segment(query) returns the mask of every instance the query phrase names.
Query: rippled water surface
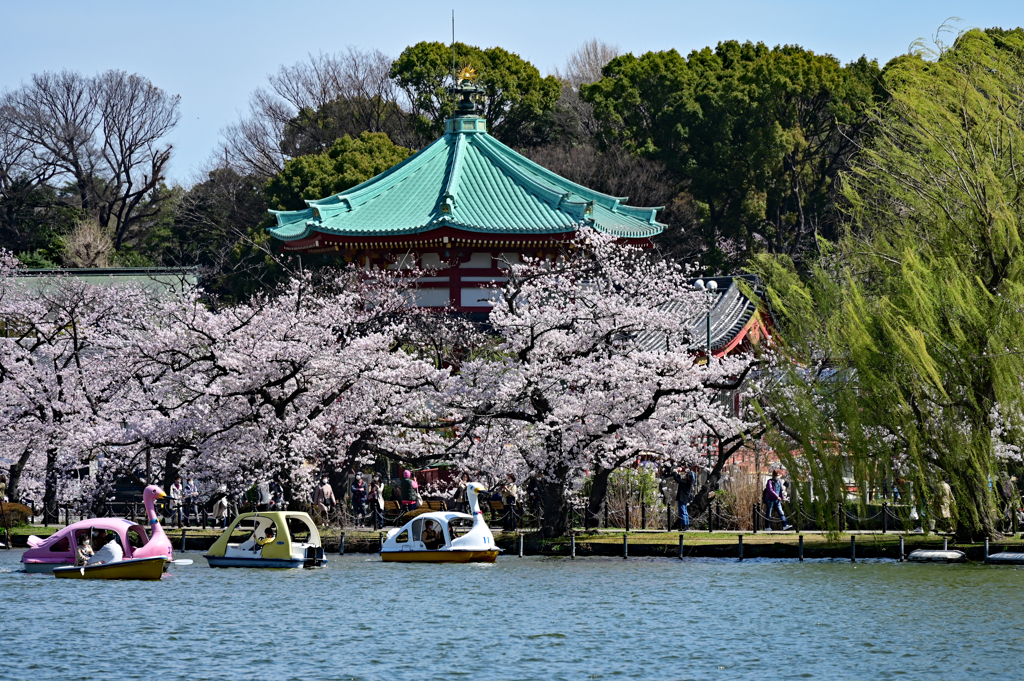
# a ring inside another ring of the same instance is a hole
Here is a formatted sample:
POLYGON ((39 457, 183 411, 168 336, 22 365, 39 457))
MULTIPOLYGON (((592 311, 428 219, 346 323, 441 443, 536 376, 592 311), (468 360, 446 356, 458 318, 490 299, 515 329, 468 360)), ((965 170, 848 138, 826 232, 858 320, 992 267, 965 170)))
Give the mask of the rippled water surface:
POLYGON ((180 554, 196 563, 175 569, 160 582, 67 581, 20 572, 20 551, 0 551, 0 679, 444 679, 762 679, 1019 678, 1024 655, 1020 633, 1024 618, 1024 569, 978 565, 924 565, 875 562, 753 560, 740 563, 725 560, 501 558, 495 565, 383 565, 377 556, 332 556, 327 568, 309 571, 210 569, 199 554, 180 554))

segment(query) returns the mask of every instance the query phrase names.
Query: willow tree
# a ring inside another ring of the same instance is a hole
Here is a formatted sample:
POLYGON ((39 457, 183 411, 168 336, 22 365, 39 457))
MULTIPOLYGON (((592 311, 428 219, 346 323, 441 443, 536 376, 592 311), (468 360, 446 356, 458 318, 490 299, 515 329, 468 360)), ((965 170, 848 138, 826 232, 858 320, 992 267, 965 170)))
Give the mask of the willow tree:
POLYGON ((800 457, 788 455, 790 467, 815 483, 817 497, 843 498, 843 477, 855 476, 862 491, 880 483, 880 476, 902 478, 918 505, 936 517, 948 495, 941 483, 948 482, 955 500, 951 512, 959 537, 998 536, 996 502, 989 482, 1004 455, 1019 458, 1024 400, 1024 205, 1024 31, 992 30, 963 33, 952 48, 930 60, 921 55, 903 56, 889 65, 883 77, 892 99, 875 113, 875 135, 844 179, 843 193, 848 207, 846 233, 805 281, 786 260, 762 255, 756 265, 768 281, 770 298, 780 322, 780 344, 796 362, 765 409, 780 429, 799 444, 800 457))

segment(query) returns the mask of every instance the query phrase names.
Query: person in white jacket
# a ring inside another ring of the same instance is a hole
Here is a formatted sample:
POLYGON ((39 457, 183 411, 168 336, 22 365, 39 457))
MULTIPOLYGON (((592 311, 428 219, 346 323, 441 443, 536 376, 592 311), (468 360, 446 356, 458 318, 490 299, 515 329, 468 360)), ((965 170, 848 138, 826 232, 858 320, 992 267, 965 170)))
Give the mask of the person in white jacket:
POLYGON ((113 538, 86 561, 86 565, 90 565, 117 562, 123 560, 124 556, 123 550, 117 541, 113 538))

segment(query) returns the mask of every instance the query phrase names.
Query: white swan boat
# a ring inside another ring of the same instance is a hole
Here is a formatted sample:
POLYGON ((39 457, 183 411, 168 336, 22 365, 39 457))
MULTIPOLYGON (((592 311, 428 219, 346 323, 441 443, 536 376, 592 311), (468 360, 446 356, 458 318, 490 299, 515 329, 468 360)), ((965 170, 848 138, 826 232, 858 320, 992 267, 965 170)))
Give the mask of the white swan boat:
POLYGON ((482 484, 471 482, 466 487, 472 514, 453 512, 429 512, 420 514, 400 528, 390 530, 380 549, 383 562, 455 562, 459 563, 476 562, 494 562, 500 550, 495 545, 493 536, 480 509, 479 496, 487 491, 482 484))

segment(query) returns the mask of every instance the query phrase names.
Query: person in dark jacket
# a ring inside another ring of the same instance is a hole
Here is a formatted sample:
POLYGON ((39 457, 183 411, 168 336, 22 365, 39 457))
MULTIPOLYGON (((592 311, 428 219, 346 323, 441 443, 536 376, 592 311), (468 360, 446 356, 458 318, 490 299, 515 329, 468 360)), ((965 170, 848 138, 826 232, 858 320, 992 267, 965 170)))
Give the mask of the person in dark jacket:
POLYGON ((401 501, 403 508, 407 510, 419 507, 419 496, 416 483, 410 471, 406 470, 403 473, 403 478, 400 485, 401 501))
POLYGON ((357 474, 354 478, 351 484, 351 491, 353 515, 361 519, 365 516, 365 510, 367 495, 367 487, 363 477, 357 474))
POLYGON ((774 512, 777 511, 783 524, 783 530, 787 530, 792 527, 787 521, 783 511, 782 504, 784 497, 782 482, 779 478, 779 474, 778 470, 771 470, 771 477, 767 482, 764 490, 763 501, 765 505, 765 513, 764 513, 769 530, 772 517, 774 512))
POLYGON ((679 506, 679 513, 680 527, 681 531, 688 531, 690 522, 688 511, 688 506, 692 501, 693 494, 696 483, 695 465, 685 470, 681 467, 672 472, 672 476, 678 485, 678 493, 677 498, 679 506))

